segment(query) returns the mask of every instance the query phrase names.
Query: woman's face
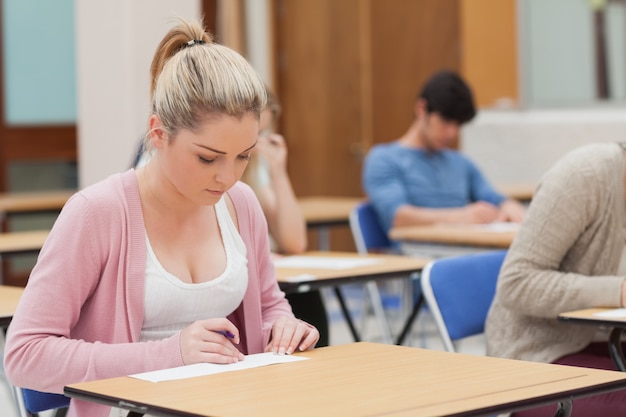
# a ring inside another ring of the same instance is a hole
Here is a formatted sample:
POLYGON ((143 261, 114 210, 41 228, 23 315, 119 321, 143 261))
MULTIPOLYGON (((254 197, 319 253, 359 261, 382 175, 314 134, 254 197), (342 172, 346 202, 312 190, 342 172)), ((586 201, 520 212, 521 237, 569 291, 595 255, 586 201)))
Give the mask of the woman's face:
POLYGON ((171 140, 163 140, 158 146, 161 169, 165 176, 176 191, 185 198, 202 205, 213 205, 239 180, 246 166, 256 142, 259 129, 259 121, 253 113, 247 113, 241 118, 222 115, 208 117, 202 122, 197 130, 180 130, 171 140))

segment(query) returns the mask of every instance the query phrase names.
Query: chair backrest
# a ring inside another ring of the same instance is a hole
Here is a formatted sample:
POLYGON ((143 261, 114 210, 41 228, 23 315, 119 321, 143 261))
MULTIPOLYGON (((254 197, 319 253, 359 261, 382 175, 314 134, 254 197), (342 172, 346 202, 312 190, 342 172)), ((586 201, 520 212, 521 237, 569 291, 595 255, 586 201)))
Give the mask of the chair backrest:
POLYGON ((467 337, 483 333, 487 315, 495 294, 497 279, 507 251, 499 250, 437 259, 428 264, 422 272, 421 283, 423 294, 435 320, 446 350, 451 351, 456 351, 454 342, 467 337))
POLYGON ((38 391, 29 389, 19 388, 15 388, 20 416, 21 417, 31 417, 43 411, 53 410, 68 407, 70 403, 70 398, 60 394, 48 393, 38 391))
POLYGON ((349 221, 351 230, 358 253, 364 254, 372 252, 387 252, 394 249, 393 244, 380 224, 376 213, 372 205, 368 201, 360 203, 351 211, 349 221))

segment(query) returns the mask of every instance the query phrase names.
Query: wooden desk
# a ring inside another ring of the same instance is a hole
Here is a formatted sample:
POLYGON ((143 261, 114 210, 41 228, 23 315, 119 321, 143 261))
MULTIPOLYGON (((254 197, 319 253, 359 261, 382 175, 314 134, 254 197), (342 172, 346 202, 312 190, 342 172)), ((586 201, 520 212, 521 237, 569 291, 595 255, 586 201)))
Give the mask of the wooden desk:
POLYGON ((623 332, 626 330, 626 314, 618 316, 607 317, 596 315, 599 313, 604 313, 611 310, 617 310, 614 308, 591 308, 568 312, 559 314, 558 319, 566 323, 579 324, 598 326, 604 326, 612 328, 608 342, 610 354, 617 368, 622 372, 626 372, 626 360, 623 353, 621 345, 623 332))
POLYGON ((54 191, 26 192, 8 192, 0 193, 0 212, 7 214, 41 212, 53 212, 60 211, 66 202, 77 190, 56 190, 54 191))
POLYGON ((0 327, 6 328, 11 321, 24 290, 23 288, 19 287, 0 285, 0 327))
MULTIPOLYGON (((369 254, 363 255, 352 252, 337 252, 311 251, 299 256, 324 258, 325 257, 349 259, 370 259, 377 260, 376 264, 367 265, 344 269, 312 268, 292 268, 276 267, 277 275, 280 286, 285 292, 300 292, 325 286, 333 286, 356 282, 361 282, 376 279, 392 278, 404 274, 408 275, 414 272, 419 272, 432 259, 422 258, 414 258, 398 255, 369 254)), ((287 259, 292 257, 283 257, 287 259)))
POLYGON ((395 417, 472 416, 492 415, 559 402, 570 405, 572 399, 626 388, 626 374, 618 372, 522 361, 364 342, 352 344, 326 347, 296 354, 311 358, 301 361, 179 380, 154 383, 128 377, 123 377, 73 384, 64 387, 66 396, 159 416, 220 416, 224 417, 327 416, 358 417, 391 416, 395 417))
POLYGON ((28 253, 38 253, 43 245, 49 233, 49 230, 35 230, 33 231, 22 231, 16 232, 0 233, 0 256, 6 255, 28 253))
POLYGON ((535 191, 537 184, 533 183, 504 183, 496 185, 496 189, 503 194, 519 201, 523 202, 527 202, 531 201, 535 191))
POLYGON ((516 234, 519 226, 508 225, 500 229, 488 225, 436 224, 438 225, 424 226, 396 227, 390 230, 389 235, 392 240, 400 241, 412 244, 433 244, 454 247, 460 251, 461 247, 476 249, 496 248, 503 249, 508 249, 516 234))
POLYGON ((323 250, 330 250, 329 235, 329 227, 336 226, 349 226, 349 217, 352 210, 358 203, 364 200, 364 198, 354 197, 314 196, 298 198, 298 202, 308 227, 317 229, 318 237, 318 249, 323 250))
MULTIPOLYGON (((377 260, 375 264, 351 267, 346 269, 308 268, 298 267, 294 268, 276 267, 279 284, 282 290, 286 292, 302 292, 326 286, 332 286, 349 329, 355 341, 360 341, 360 336, 355 326, 342 294, 338 286, 344 284, 359 282, 365 282, 378 279, 395 278, 404 274, 408 277, 413 273, 421 271, 430 260, 425 258, 412 258, 407 256, 374 254, 363 255, 352 252, 336 252, 312 251, 298 256, 312 257, 322 259, 326 257, 345 259, 359 259, 377 260)), ((391 333, 388 323, 380 317, 379 318, 385 339, 391 341, 391 333)), ((376 316, 384 315, 382 300, 371 300, 377 304, 373 308, 379 312, 376 316)), ((412 323, 412 317, 403 327, 409 328, 412 323)), ((297 258, 297 256, 280 258, 286 260, 297 258)), ((403 337, 397 340, 399 344, 404 338, 403 337)))

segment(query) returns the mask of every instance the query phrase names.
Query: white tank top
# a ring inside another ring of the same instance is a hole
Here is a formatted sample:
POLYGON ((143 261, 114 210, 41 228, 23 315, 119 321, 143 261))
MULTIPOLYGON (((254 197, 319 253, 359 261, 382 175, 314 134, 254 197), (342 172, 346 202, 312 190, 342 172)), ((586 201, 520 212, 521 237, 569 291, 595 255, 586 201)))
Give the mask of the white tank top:
POLYGON ((160 340, 171 336, 194 322, 201 319, 225 317, 234 311, 241 303, 247 288, 248 279, 246 247, 234 224, 223 197, 215 206, 216 215, 226 255, 226 268, 218 277, 202 283, 186 283, 164 269, 154 253, 147 237, 147 258, 145 276, 144 317, 140 341, 160 340))

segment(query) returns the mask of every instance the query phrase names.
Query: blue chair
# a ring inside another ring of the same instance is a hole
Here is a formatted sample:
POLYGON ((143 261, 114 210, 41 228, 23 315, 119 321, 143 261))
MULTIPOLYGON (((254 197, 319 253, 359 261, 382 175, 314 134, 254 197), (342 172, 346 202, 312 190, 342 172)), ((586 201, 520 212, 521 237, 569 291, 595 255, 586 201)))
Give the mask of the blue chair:
POLYGON ((349 223, 358 253, 364 254, 371 253, 382 253, 397 252, 396 248, 380 224, 376 213, 372 205, 368 202, 362 202, 355 207, 350 214, 349 223))
POLYGON ((456 342, 467 337, 484 333, 485 321, 495 293, 498 276, 507 252, 506 250, 498 250, 438 259, 431 262, 424 268, 421 278, 422 291, 434 318, 446 350, 452 352, 456 351, 456 342))
POLYGON ((56 416, 65 415, 66 410, 70 403, 70 398, 60 394, 47 393, 29 389, 14 387, 14 389, 16 396, 20 417, 33 417, 40 413, 45 411, 56 410, 56 416))
MULTIPOLYGON (((399 249, 395 243, 389 239, 385 231, 380 224, 377 213, 372 205, 368 202, 362 202, 353 209, 350 215, 349 221, 351 230, 357 250, 360 254, 375 253, 399 253, 399 249)), ((395 343, 402 344, 412 325, 423 303, 419 282, 419 274, 413 277, 414 299, 413 309, 404 325, 402 330, 395 343)), ((384 332, 386 332, 385 339, 391 340, 388 323, 381 302, 375 300, 382 300, 376 283, 373 281, 367 284, 367 287, 375 314, 378 318, 384 332)))

